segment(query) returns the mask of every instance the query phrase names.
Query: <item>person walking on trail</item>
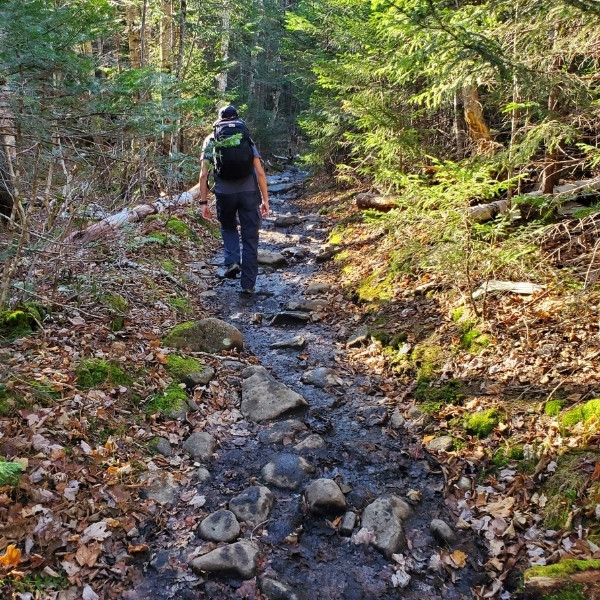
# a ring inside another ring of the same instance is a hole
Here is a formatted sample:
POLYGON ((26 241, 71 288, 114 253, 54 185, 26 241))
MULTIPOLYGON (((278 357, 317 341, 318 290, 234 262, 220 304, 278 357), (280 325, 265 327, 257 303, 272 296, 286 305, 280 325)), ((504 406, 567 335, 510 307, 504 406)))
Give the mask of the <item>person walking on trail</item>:
POLYGON ((245 122, 240 119, 235 106, 226 106, 219 111, 219 117, 213 126, 213 133, 204 140, 201 159, 200 186, 200 202, 203 218, 211 220, 211 213, 207 198, 208 192, 208 176, 212 168, 214 179, 214 192, 216 199, 216 215, 220 225, 224 248, 225 277, 234 278, 241 273, 241 291, 245 294, 254 294, 258 270, 258 253, 259 231, 263 217, 269 214, 269 203, 266 177, 257 148, 251 138, 245 122), (240 235, 238 231, 238 220, 240 226, 242 251, 240 256, 240 235))

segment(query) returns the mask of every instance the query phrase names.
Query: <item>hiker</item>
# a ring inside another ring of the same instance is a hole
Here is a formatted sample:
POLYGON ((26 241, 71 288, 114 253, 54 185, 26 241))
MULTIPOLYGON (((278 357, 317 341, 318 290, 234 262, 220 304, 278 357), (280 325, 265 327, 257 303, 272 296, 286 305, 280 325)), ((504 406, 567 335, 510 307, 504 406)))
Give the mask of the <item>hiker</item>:
POLYGON ((211 219, 211 214, 207 199, 209 169, 213 170, 217 218, 220 224, 224 247, 224 276, 234 279, 241 272, 241 291, 245 294, 254 294, 258 269, 258 244, 261 219, 269 214, 269 205, 266 176, 255 144, 251 139, 245 123, 240 119, 235 106, 226 106, 219 111, 219 118, 213 126, 213 133, 205 139, 201 155, 200 191, 202 215, 205 219, 211 219), (232 135, 239 134, 239 144, 229 144, 222 142, 232 135), (237 225, 239 221, 241 233, 242 251, 240 258, 240 238, 237 225))

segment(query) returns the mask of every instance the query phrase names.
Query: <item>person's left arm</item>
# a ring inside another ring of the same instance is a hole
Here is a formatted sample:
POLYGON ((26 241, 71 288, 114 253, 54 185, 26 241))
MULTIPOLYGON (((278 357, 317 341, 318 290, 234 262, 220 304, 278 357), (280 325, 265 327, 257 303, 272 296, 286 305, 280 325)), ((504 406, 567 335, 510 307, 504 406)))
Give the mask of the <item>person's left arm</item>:
POLYGON ((266 175, 263 168, 262 163, 259 157, 255 156, 254 159, 254 168, 256 173, 258 185, 262 199, 262 202, 260 207, 261 215, 265 218, 269 213, 269 202, 266 175))

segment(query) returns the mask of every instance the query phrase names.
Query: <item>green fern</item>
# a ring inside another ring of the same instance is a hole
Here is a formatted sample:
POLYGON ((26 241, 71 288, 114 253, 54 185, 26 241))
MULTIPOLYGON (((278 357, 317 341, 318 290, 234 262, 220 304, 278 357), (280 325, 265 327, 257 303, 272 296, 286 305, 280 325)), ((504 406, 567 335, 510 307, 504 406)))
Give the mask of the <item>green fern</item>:
POLYGON ((6 462, 0 458, 0 486, 9 485, 16 485, 18 482, 18 475, 22 472, 23 468, 21 464, 12 462, 6 462))

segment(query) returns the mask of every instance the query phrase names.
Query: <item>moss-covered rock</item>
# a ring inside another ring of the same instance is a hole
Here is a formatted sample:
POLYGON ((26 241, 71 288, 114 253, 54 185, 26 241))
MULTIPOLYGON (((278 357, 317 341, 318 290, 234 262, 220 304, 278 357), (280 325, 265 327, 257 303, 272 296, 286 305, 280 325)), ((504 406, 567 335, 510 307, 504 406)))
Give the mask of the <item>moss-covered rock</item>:
POLYGON ((192 231, 186 223, 178 219, 174 218, 170 218, 165 225, 167 230, 180 238, 186 239, 192 237, 192 231))
POLYGON ((185 418, 186 413, 189 409, 188 397, 183 389, 176 383, 172 383, 165 389, 163 393, 154 395, 147 407, 146 412, 149 415, 157 413, 161 413, 165 417, 171 419, 177 419, 181 420, 185 418))
POLYGON ((164 346, 176 348, 188 348, 193 351, 198 351, 210 353, 218 353, 224 350, 243 349, 243 337, 241 332, 233 326, 216 318, 208 318, 200 321, 183 323, 178 325, 169 332, 163 340, 164 346))
POLYGON ((108 307, 112 317, 111 328, 112 331, 120 331, 124 328, 125 318, 129 311, 129 305, 126 299, 119 294, 108 294, 103 297, 103 301, 108 307))
POLYGON ((214 375, 214 371, 211 367, 206 367, 196 359, 190 357, 184 358, 175 354, 170 354, 166 366, 168 372, 173 378, 186 384, 186 386, 193 387, 197 385, 205 385, 211 380, 214 375))
POLYGON ((118 366, 102 359, 86 359, 79 364, 75 371, 78 385, 84 389, 89 389, 106 384, 114 386, 122 386, 129 387, 132 383, 132 378, 122 369, 118 366))
POLYGON ((489 409, 489 410, 468 415, 465 419, 465 429, 467 432, 480 438, 484 438, 488 436, 499 423, 499 415, 496 409, 489 409))
POLYGON ((580 423, 587 428, 592 428, 595 430, 600 430, 600 399, 593 399, 568 411, 563 415, 560 421, 561 424, 564 429, 568 429, 580 423))
POLYGON ((597 589, 600 578, 600 560, 596 559, 585 560, 565 559, 557 563, 550 565, 529 567, 524 573, 524 593, 527 598, 550 600, 585 600, 593 596, 587 593, 592 586, 597 589))
POLYGON ((424 412, 430 413, 434 413, 440 410, 445 404, 459 404, 464 397, 462 381, 456 380, 449 380, 443 385, 436 385, 426 377, 422 377, 417 380, 417 385, 415 391, 415 398, 424 412))
POLYGON ((561 399, 553 399, 555 400, 550 400, 545 403, 544 408, 544 414, 551 416, 558 416, 562 410, 565 405, 565 401, 561 399))
POLYGON ((169 298, 169 305, 173 308, 179 313, 187 315, 191 315, 194 311, 193 308, 188 300, 184 298, 169 298))
POLYGON ((44 308, 34 303, 24 303, 10 310, 0 311, 0 340, 12 341, 18 338, 27 336, 40 327, 42 323, 44 308))

